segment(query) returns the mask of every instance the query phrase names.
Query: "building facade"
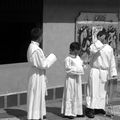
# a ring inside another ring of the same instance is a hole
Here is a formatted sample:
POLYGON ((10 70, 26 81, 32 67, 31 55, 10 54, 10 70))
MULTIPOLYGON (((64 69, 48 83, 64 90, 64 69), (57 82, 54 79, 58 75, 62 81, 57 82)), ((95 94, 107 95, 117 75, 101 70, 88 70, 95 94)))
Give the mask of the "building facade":
MULTIPOLYGON (((10 22, 14 24, 15 23, 24 22, 24 26, 29 23, 33 25, 26 28, 25 27, 23 28, 29 30, 34 26, 33 24, 37 22, 38 23, 42 21, 43 25, 43 49, 45 53, 46 56, 50 54, 50 53, 54 53, 57 57, 58 59, 56 63, 47 71, 48 81, 48 87, 49 89, 48 94, 49 94, 47 98, 45 99, 50 99, 61 98, 62 96, 63 86, 65 78, 64 64, 64 60, 67 55, 68 55, 69 51, 69 44, 74 41, 76 40, 76 26, 75 24, 80 12, 92 13, 96 12, 101 13, 114 13, 118 15, 118 23, 120 19, 120 6, 118 2, 114 0, 110 1, 106 0, 43 0, 42 2, 38 2, 41 0, 29 0, 29 2, 24 0, 19 0, 12 2, 8 0, 5 2, 1 3, 3 4, 0 11, 1 13, 0 15, 2 19, 1 20, 1 26, 4 20, 6 23, 10 22), (41 9, 43 10, 41 14, 41 9)), ((18 105, 26 104, 26 99, 22 99, 26 97, 27 91, 28 75, 29 67, 26 61, 19 61, 19 62, 11 64, 1 64, 0 67, 0 108, 8 107, 18 105), (14 104, 13 100, 15 100, 14 104)), ((29 37, 25 37, 23 41, 21 43, 26 53, 27 46, 30 41, 25 40, 27 39, 31 39, 29 37)), ((87 83, 88 76, 83 76, 83 83, 87 83)), ((85 87, 83 87, 84 91, 85 94, 85 87)), ((18 45, 18 42, 15 44, 18 45)), ((89 71, 85 71, 88 72, 89 74, 89 71)), ((26 32, 25 30, 24 33, 26 32)), ((13 47, 15 46, 10 46, 13 47)))

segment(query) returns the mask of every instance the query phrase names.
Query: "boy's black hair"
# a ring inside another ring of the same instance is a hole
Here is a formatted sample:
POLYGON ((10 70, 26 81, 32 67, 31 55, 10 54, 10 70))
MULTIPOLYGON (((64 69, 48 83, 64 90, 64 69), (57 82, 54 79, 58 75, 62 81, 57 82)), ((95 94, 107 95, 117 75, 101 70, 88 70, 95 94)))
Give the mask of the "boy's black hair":
POLYGON ((70 45, 70 50, 72 51, 76 50, 80 50, 80 46, 78 42, 72 42, 70 45))
POLYGON ((97 38, 102 36, 103 35, 107 36, 107 34, 105 28, 103 28, 101 32, 100 30, 97 34, 97 38))
POLYGON ((40 27, 36 27, 31 30, 31 34, 32 40, 36 41, 42 34, 42 29, 38 28, 40 27))

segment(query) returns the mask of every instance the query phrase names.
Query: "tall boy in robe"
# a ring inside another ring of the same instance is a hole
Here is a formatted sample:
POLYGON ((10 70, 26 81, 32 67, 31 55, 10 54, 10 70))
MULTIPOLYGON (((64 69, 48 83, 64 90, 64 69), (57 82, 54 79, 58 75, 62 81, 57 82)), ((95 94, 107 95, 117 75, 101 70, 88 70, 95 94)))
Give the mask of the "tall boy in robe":
POLYGON ((106 96, 106 83, 108 79, 108 76, 112 77, 116 77, 117 75, 116 65, 115 58, 113 51, 113 49, 110 45, 106 44, 106 33, 104 29, 102 31, 98 32, 97 36, 98 40, 96 40, 92 45, 91 43, 90 50, 92 54, 92 57, 90 61, 91 70, 90 71, 90 78, 88 84, 88 88, 87 105, 87 111, 86 115, 90 118, 94 118, 95 110, 100 110, 101 112, 101 113, 105 114, 105 110, 106 96))
POLYGON ((32 40, 28 48, 27 55, 28 62, 31 68, 30 70, 29 77, 28 91, 27 102, 27 109, 28 113, 27 118, 29 120, 41 120, 46 119, 46 109, 45 96, 47 92, 46 85, 47 78, 46 77, 46 69, 48 69, 49 68, 51 63, 50 62, 52 61, 51 58, 55 58, 53 54, 50 55, 48 61, 46 58, 44 54, 42 49, 39 46, 42 40, 42 30, 39 28, 33 28, 31 32, 32 40))

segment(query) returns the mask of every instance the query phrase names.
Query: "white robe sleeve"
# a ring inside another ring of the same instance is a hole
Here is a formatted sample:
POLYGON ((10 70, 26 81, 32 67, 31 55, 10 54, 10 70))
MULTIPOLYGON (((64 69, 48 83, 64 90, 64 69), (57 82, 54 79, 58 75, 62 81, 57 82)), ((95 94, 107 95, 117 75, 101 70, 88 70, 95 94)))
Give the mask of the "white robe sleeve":
POLYGON ((93 55, 94 54, 97 52, 98 52, 98 51, 94 44, 91 44, 90 47, 90 51, 93 55))
POLYGON ((31 59, 32 60, 30 60, 33 66, 34 66, 41 69, 47 69, 48 68, 47 64, 46 59, 41 53, 39 50, 37 50, 32 54, 31 59))
POLYGON ((90 50, 92 53, 96 53, 101 50, 104 46, 99 40, 97 40, 92 44, 90 46, 90 50))
POLYGON ((115 57, 113 51, 113 49, 111 49, 111 54, 110 58, 111 56, 110 61, 110 76, 112 77, 113 76, 117 76, 117 72, 116 65, 115 57))
POLYGON ((68 74, 77 75, 84 73, 82 72, 84 71, 77 68, 79 67, 74 66, 71 64, 72 62, 70 58, 67 58, 65 61, 65 69, 68 74))

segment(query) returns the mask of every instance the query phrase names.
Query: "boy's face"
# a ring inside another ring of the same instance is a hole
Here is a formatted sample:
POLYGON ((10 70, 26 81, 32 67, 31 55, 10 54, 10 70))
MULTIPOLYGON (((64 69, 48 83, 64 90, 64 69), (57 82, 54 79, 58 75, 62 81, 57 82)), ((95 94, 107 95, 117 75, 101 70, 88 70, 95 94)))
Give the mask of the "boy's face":
POLYGON ((43 36, 42 35, 38 38, 37 42, 40 43, 42 42, 43 36))
POLYGON ((104 33, 101 37, 102 40, 105 40, 105 36, 106 37, 104 33))
POLYGON ((103 35, 98 37, 99 40, 103 43, 107 42, 106 41, 105 37, 107 36, 104 34, 103 35))
POLYGON ((78 55, 80 51, 81 50, 75 50, 75 55, 78 55))
POLYGON ((70 54, 75 55, 76 55, 76 50, 72 51, 74 50, 70 50, 70 54))

